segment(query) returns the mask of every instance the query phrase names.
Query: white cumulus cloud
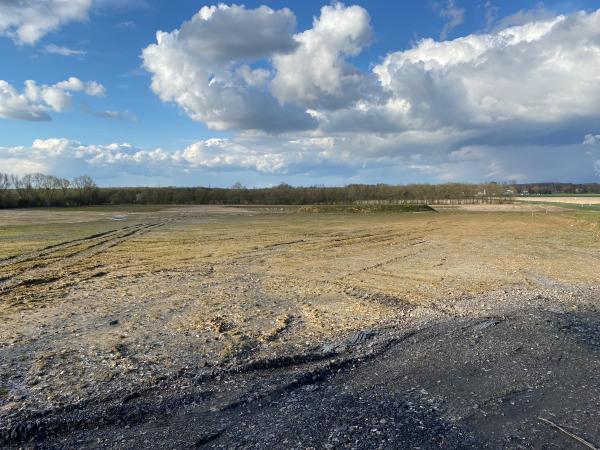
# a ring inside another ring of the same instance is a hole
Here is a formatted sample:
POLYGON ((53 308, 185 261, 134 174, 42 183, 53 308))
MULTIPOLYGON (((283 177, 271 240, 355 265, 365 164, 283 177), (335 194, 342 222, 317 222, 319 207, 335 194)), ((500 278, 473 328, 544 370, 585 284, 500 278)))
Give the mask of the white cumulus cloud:
POLYGON ((85 20, 92 6, 92 0, 1 0, 0 5, 0 34, 12 38, 16 43, 32 45, 47 34, 70 22, 85 20))
POLYGON ((275 173, 284 171, 289 162, 289 156, 284 153, 274 153, 276 152, 263 153, 255 149, 250 149, 238 143, 225 139, 218 139, 215 138, 197 142, 187 147, 182 154, 182 158, 193 167, 217 168, 226 170, 234 168, 237 169, 251 169, 265 173, 275 173))
MULTIPOLYGON (((548 135, 548 126, 556 133, 580 123, 589 123, 600 118, 600 85, 597 78, 600 71, 600 11, 545 18, 483 34, 474 34, 443 42, 428 38, 407 50, 390 53, 370 71, 361 71, 346 60, 357 55, 371 42, 373 33, 368 12, 364 8, 335 3, 323 8, 310 29, 294 34, 295 20, 292 11, 222 5, 203 8, 178 30, 157 33, 157 43, 149 46, 143 52, 144 67, 153 75, 152 90, 164 101, 176 103, 192 118, 219 130, 258 130, 274 134, 308 132, 320 134, 343 133, 397 133, 451 128, 472 138, 517 139, 526 134, 530 140, 548 135), (240 31, 232 37, 231 28, 240 31)), ((460 9, 455 2, 444 2, 442 10, 460 9)))
POLYGON ((25 95, 17 91, 14 87, 4 80, 0 80, 0 117, 33 121, 44 121, 51 120, 45 108, 41 104, 33 102, 25 95))
POLYGON ((144 66, 152 75, 152 89, 164 102, 176 102, 192 119, 204 122, 210 127, 218 130, 231 129, 253 129, 277 132, 308 129, 315 126, 315 122, 303 109, 293 105, 280 105, 263 84, 269 74, 260 68, 250 68, 249 64, 276 54, 293 51, 297 45, 293 37, 295 26, 295 17, 289 9, 274 10, 265 6, 254 9, 247 9, 242 6, 220 6, 206 6, 178 29, 171 32, 157 32, 157 43, 146 47, 142 54, 144 66))
POLYGON ((347 7, 339 3, 330 6, 323 6, 320 18, 315 18, 312 28, 294 36, 299 45, 293 53, 274 55, 273 64, 278 73, 273 80, 273 93, 282 102, 294 102, 307 107, 314 108, 321 106, 339 108, 359 99, 365 94, 361 90, 365 82, 365 75, 345 61, 345 57, 358 55, 364 47, 370 44, 372 37, 372 30, 368 12, 360 6, 347 7))
POLYGON ((75 77, 71 77, 68 79, 60 82, 54 85, 55 88, 66 91, 84 92, 90 96, 103 97, 106 92, 104 86, 95 81, 84 82, 79 79, 75 77))
POLYGON ((63 112, 72 108, 72 92, 82 92, 90 96, 105 96, 105 88, 95 81, 84 82, 77 78, 71 76, 69 79, 52 85, 39 85, 33 80, 26 80, 23 92, 19 92, 16 88, 4 80, 0 80, 0 118, 34 121, 45 121, 52 120, 47 111, 63 112))
POLYGON ((571 127, 571 120, 587 120, 600 117, 600 85, 597 80, 600 66, 600 11, 588 14, 581 12, 570 16, 559 16, 547 21, 534 22, 490 34, 474 35, 443 42, 426 39, 410 50, 389 54, 383 63, 373 68, 384 88, 395 98, 408 103, 412 121, 420 127, 451 126, 466 129, 494 128, 504 133, 503 125, 517 129, 529 126, 530 135, 541 134, 547 125, 571 127))
MULTIPOLYGON (((158 32, 158 42, 143 50, 144 66, 153 76, 152 90, 164 100, 177 103, 189 116, 213 128, 236 130, 238 135, 226 143, 208 145, 206 141, 190 149, 188 163, 208 167, 240 165, 254 168, 255 151, 274 162, 263 166, 291 172, 312 166, 311 160, 328 167, 396 167, 400 172, 411 170, 428 180, 533 178, 537 175, 555 179, 575 178, 578 170, 589 178, 597 156, 594 149, 582 150, 581 136, 600 119, 600 11, 556 15, 542 7, 499 20, 492 2, 486 2, 489 31, 448 40, 423 39, 409 49, 390 52, 367 72, 352 65, 350 59, 359 55, 374 37, 368 12, 364 8, 336 3, 323 7, 309 29, 295 32, 293 14, 287 10, 206 7, 179 29, 168 33, 158 32), (226 31, 240 16, 248 19, 241 31, 247 45, 233 45, 226 31), (263 29, 270 36, 273 29, 279 30, 281 48, 268 47, 259 37, 263 29), (306 145, 312 138, 334 143, 324 150, 306 145), (524 171, 519 168, 519 157, 541 158, 524 171), (248 139, 256 129, 266 134, 260 139, 248 139), (284 17, 288 27, 274 26, 284 17)), ((448 19, 446 33, 464 21, 464 12, 458 1, 439 1, 438 12, 448 19)), ((588 144, 596 142, 596 135, 585 137, 588 144)))

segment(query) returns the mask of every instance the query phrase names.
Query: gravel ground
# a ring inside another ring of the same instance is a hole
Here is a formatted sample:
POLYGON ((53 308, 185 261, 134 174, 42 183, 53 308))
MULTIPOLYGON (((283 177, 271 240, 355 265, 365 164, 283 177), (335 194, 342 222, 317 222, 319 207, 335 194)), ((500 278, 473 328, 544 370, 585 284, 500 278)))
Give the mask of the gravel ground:
POLYGON ((416 307, 404 318, 382 328, 366 330, 300 354, 283 358, 259 360, 232 369, 220 368, 200 373, 184 371, 144 389, 124 389, 99 402, 93 401, 37 412, 27 410, 3 411, 0 441, 4 447, 90 448, 362 448, 577 448, 578 442, 538 420, 545 417, 591 443, 600 443, 600 313, 597 286, 562 287, 540 290, 519 289, 489 293, 483 296, 457 299, 443 309, 416 307))

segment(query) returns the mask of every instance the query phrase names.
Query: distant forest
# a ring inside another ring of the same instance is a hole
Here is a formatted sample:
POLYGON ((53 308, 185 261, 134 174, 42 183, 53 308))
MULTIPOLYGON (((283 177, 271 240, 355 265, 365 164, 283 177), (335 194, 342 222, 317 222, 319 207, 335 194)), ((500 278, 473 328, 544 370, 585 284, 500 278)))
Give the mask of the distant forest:
POLYGON ((191 187, 120 187, 100 188, 90 176, 80 176, 70 180, 42 174, 19 176, 0 173, 0 208, 51 206, 74 206, 116 204, 234 204, 275 205, 345 204, 378 201, 398 203, 428 203, 462 201, 484 202, 496 198, 509 198, 514 195, 567 194, 579 194, 600 193, 600 183, 575 184, 569 183, 550 183, 520 184, 498 183, 472 184, 460 183, 395 185, 381 184, 371 185, 353 184, 342 187, 294 187, 285 183, 269 188, 247 188, 238 183, 229 188, 191 187))

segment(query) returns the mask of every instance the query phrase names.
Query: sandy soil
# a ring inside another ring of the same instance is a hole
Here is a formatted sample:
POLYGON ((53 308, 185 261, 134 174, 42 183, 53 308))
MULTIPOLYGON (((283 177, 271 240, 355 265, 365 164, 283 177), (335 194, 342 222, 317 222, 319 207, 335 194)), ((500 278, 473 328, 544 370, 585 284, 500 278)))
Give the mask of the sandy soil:
POLYGON ((515 197, 515 200, 521 202, 536 202, 559 203, 565 203, 579 205, 596 205, 600 204, 600 196, 594 196, 572 197, 567 196, 563 197, 554 196, 550 197, 536 196, 531 197, 515 197))
MULTIPOLYGON (((45 446, 126 447, 246 446, 265 447, 297 435, 300 424, 309 430, 299 446, 337 445, 334 429, 357 425, 336 422, 321 400, 326 397, 367 420, 393 412, 396 403, 410 402, 414 406, 393 419, 405 424, 393 437, 388 425, 379 435, 363 427, 349 447, 368 448, 394 446, 388 437, 426 448, 504 447, 510 434, 531 439, 501 417, 509 409, 495 408, 494 418, 477 422, 472 413, 474 405, 488 413, 489 403, 523 391, 549 396, 549 387, 570 382, 563 409, 559 394, 527 415, 551 414, 598 440, 592 425, 597 416, 573 412, 579 397, 597 381, 567 370, 565 364, 544 363, 569 355, 591 371, 597 371, 597 287, 600 264, 599 215, 561 210, 533 210, 525 206, 523 210, 470 211, 451 209, 435 213, 355 215, 329 214, 299 214, 286 210, 202 207, 139 211, 135 217, 122 211, 104 211, 108 216, 89 218, 98 211, 69 211, 83 228, 71 239, 32 248, 28 226, 0 225, 0 233, 10 229, 14 253, 0 262, 0 443, 18 445, 31 441, 45 446), (502 341, 527 342, 520 326, 539 334, 534 348, 517 356, 498 347, 502 341), (266 432, 279 405, 286 409, 280 424, 287 435, 266 432), (314 416, 298 416, 289 400, 314 403, 314 416), (563 332, 563 325, 575 330, 554 348, 538 347, 563 332), (330 436, 309 425, 320 415, 333 427, 330 436), (196 431, 179 442, 170 431, 194 424, 196 431), (381 399, 391 388, 384 373, 399 381, 390 404, 381 399), (242 427, 239 417, 256 417, 256 428, 242 427), (414 436, 409 429, 420 420, 428 431, 414 436), (483 432, 495 424, 505 427, 492 439, 483 432), (504 362, 488 374, 488 363, 499 358, 504 362), (481 391, 480 398, 469 400, 466 390, 481 391), (409 335, 419 336, 410 346, 404 343, 409 335), (347 404, 337 397, 348 390, 347 404), (96 232, 82 236, 91 224, 96 232), (473 355, 472 343, 483 343, 473 355), (142 435, 154 436, 142 445, 142 435), (382 368, 374 371, 369 358, 382 368)), ((565 442, 540 425, 540 435, 549 442, 565 442)), ((39 221, 64 220, 37 210, 39 221)), ((597 394, 586 399, 597 406, 597 394)))

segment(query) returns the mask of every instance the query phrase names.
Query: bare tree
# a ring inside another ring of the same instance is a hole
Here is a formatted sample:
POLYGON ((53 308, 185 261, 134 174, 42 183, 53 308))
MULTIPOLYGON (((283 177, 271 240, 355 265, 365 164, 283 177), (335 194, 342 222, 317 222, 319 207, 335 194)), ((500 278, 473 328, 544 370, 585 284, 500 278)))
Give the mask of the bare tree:
POLYGON ((7 198, 8 194, 11 184, 11 179, 9 175, 5 173, 0 173, 0 206, 1 206, 6 203, 7 203, 7 198))
POLYGON ((71 184, 75 190, 79 199, 81 204, 90 204, 93 202, 94 196, 97 190, 97 185, 91 177, 86 175, 85 175, 74 178, 71 184))

